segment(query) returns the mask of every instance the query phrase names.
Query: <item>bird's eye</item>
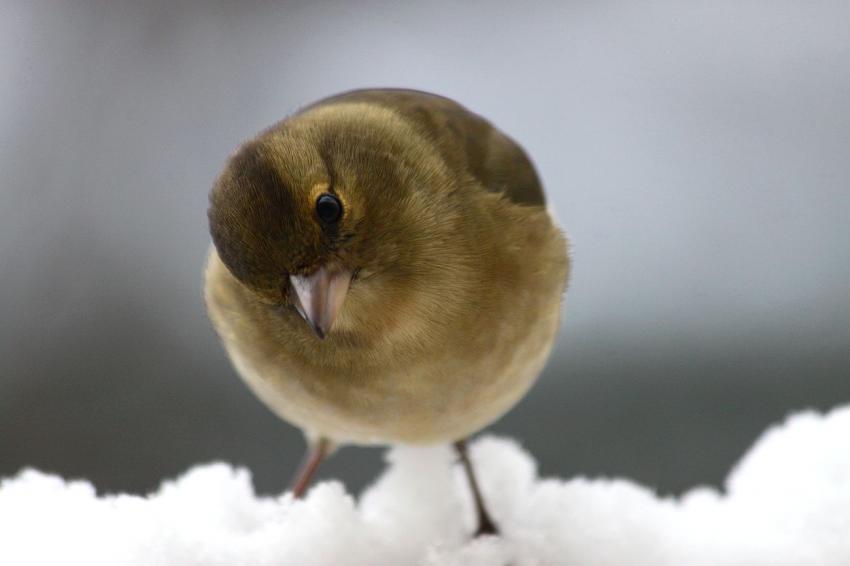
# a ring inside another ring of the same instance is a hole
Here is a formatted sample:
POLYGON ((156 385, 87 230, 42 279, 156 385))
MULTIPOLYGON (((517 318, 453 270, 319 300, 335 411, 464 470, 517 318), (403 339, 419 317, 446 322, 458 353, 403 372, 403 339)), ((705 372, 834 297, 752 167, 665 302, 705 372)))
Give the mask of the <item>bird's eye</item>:
POLYGON ((323 194, 318 197, 315 207, 317 215, 322 222, 329 224, 336 223, 340 218, 343 211, 342 204, 337 197, 331 194, 323 194))

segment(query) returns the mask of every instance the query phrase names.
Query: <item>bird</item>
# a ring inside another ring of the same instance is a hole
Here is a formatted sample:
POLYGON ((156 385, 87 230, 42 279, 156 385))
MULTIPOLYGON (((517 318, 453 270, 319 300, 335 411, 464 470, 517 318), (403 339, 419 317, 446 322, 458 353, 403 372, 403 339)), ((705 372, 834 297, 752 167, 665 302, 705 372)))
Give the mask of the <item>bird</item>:
POLYGON ((484 118, 446 97, 409 89, 367 89, 344 92, 307 105, 243 143, 228 159, 209 193, 208 223, 212 242, 205 267, 204 294, 209 317, 237 373, 271 412, 302 430, 309 448, 291 487, 295 497, 303 497, 320 463, 339 446, 453 444, 468 480, 477 515, 476 536, 500 532, 489 511, 467 451, 467 439, 502 416, 526 394, 543 369, 555 341, 570 269, 567 238, 548 209, 541 181, 530 158, 518 144, 484 118))

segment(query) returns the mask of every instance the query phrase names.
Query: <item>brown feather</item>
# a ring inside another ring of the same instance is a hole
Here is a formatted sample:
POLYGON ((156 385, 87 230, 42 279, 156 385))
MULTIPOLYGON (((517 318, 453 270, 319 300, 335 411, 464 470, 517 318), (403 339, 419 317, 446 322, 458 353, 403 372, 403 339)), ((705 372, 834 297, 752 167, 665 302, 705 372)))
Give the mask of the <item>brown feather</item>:
POLYGON ((271 409, 309 434, 344 443, 435 442, 462 439, 498 418, 522 397, 542 369, 558 329, 561 298, 569 269, 565 238, 544 210, 542 190, 531 163, 517 145, 480 118, 447 99, 423 93, 390 90, 353 92, 327 99, 266 130, 234 154, 213 190, 209 215, 214 244, 206 270, 206 298, 210 316, 240 375, 271 409), (287 299, 286 276, 331 260, 358 270, 338 319, 326 340, 318 340, 287 299), (311 205, 322 191, 331 191, 343 201, 345 213, 332 232, 317 224, 311 205))

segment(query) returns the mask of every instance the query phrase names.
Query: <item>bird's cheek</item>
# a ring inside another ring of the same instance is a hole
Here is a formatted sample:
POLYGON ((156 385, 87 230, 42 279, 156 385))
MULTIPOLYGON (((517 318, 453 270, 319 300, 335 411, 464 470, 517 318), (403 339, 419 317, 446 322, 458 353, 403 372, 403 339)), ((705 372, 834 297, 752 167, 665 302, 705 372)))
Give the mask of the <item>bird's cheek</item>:
POLYGON ((278 306, 285 302, 285 290, 277 288, 264 288, 262 289, 252 289, 252 292, 259 302, 269 306, 278 306))

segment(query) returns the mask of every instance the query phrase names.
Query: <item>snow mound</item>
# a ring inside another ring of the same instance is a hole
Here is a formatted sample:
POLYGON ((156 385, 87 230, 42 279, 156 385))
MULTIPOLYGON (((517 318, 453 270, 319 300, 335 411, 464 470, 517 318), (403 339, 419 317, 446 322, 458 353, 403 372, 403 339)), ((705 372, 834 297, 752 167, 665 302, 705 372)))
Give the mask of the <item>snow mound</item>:
POLYGON ((285 494, 276 498, 255 496, 248 471, 219 463, 195 467, 148 496, 116 495, 97 497, 93 485, 27 470, 0 483, 0 563, 4 565, 228 565, 442 565, 719 566, 846 565, 850 558, 850 405, 825 414, 801 413, 768 431, 731 472, 723 493, 706 487, 696 488, 678 498, 661 498, 646 488, 624 479, 539 479, 533 459, 511 440, 486 437, 470 446, 492 513, 502 529, 502 536, 472 540, 473 508, 463 477, 448 448, 395 448, 388 453, 388 468, 357 502, 337 481, 319 484, 300 502, 285 494))

